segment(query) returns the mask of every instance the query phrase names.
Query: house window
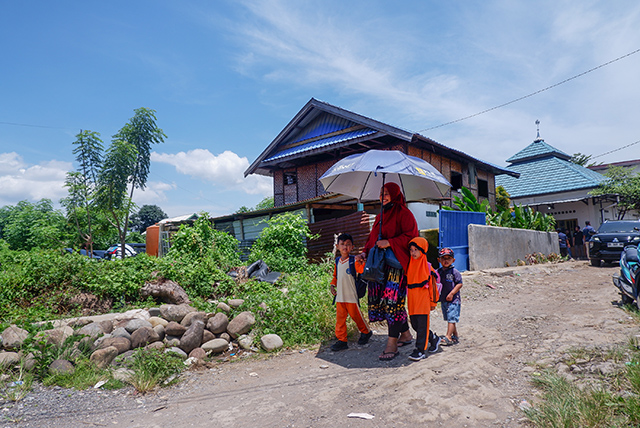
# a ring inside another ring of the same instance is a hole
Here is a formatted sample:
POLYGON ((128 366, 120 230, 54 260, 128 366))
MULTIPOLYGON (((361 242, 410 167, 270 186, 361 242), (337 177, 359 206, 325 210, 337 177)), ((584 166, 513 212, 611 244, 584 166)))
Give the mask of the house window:
POLYGON ((478 179, 478 196, 481 197, 489 197, 489 190, 488 181, 486 180, 478 179))
POLYGON ((454 171, 451 171, 451 175, 450 182, 452 186, 452 189, 456 190, 456 191, 461 189, 462 187, 462 174, 454 171))
POLYGON ((295 172, 285 172, 284 175, 284 183, 285 185, 289 185, 296 184, 297 182, 297 173, 295 172))

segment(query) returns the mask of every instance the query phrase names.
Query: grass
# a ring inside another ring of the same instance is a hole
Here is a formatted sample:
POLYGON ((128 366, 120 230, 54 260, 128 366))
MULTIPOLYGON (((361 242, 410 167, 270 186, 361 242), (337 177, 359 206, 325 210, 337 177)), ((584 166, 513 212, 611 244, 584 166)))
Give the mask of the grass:
POLYGON ((129 381, 139 393, 147 393, 161 386, 171 385, 177 381, 177 376, 186 368, 181 358, 173 353, 165 353, 157 350, 140 348, 134 354, 128 365, 134 372, 129 381))
POLYGON ((572 349, 564 361, 568 366, 590 362, 609 361, 620 364, 620 369, 609 376, 593 375, 580 376, 576 381, 572 381, 550 370, 545 371, 539 376, 534 377, 532 382, 541 391, 541 395, 535 404, 530 408, 523 410, 526 416, 535 427, 546 427, 579 428, 588 427, 595 428, 640 427, 640 341, 636 338, 632 338, 627 347, 622 346, 605 350, 599 349, 572 349))
POLYGON ((13 367, 9 366, 2 367, 0 375, 0 397, 8 401, 17 402, 23 399, 28 393, 31 390, 34 379, 33 374, 25 369, 24 359, 22 359, 18 365, 13 367))

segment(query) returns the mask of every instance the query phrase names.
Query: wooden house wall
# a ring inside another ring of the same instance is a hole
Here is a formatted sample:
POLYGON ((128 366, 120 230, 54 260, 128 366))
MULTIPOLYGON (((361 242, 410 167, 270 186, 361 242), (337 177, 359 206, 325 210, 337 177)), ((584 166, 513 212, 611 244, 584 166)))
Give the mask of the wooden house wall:
POLYGON ((308 258, 318 261, 324 258, 325 254, 333 250, 335 237, 341 233, 349 233, 354 238, 354 254, 361 252, 364 247, 374 221, 376 217, 368 214, 364 211, 360 211, 339 218, 326 220, 314 223, 309 225, 311 233, 320 235, 318 239, 307 241, 308 258))

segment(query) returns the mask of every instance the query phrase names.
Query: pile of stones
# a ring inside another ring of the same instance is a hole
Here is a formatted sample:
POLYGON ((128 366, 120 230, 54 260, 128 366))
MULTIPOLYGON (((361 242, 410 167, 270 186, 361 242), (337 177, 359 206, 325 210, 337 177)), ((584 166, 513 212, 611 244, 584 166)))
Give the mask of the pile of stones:
MULTIPOLYGON (((82 335, 93 351, 90 358, 98 367, 105 368, 114 363, 117 356, 128 357, 138 348, 156 349, 165 352, 172 352, 179 355, 189 363, 204 361, 210 357, 243 349, 249 351, 257 351, 256 342, 266 351, 275 351, 283 346, 282 338, 274 334, 263 335, 258 342, 251 331, 256 321, 253 313, 245 311, 230 319, 231 307, 238 308, 244 303, 241 299, 235 299, 225 303, 219 303, 217 307, 220 312, 212 313, 201 312, 186 304, 166 304, 157 308, 135 310, 117 314, 110 314, 55 321, 52 329, 40 331, 35 338, 60 347, 70 335, 82 335)), ((13 325, 3 331, 0 337, 0 366, 19 362, 22 357, 21 348, 28 335, 27 331, 13 325)), ((57 360, 48 368, 54 372, 68 372, 73 370, 73 364, 67 360, 57 360)), ((27 367, 36 363, 32 355, 26 355, 25 360, 27 367)))

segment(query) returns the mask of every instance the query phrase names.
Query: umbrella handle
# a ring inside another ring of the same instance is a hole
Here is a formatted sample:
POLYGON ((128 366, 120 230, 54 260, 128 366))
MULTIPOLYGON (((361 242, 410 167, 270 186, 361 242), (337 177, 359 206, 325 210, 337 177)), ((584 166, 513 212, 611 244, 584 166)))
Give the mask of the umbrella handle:
MULTIPOLYGON (((380 218, 379 233, 379 237, 378 241, 382 239, 382 233, 383 213, 383 202, 381 199, 380 218)), ((382 187, 381 191, 383 192, 384 187, 385 183, 386 173, 382 171, 382 187)))

